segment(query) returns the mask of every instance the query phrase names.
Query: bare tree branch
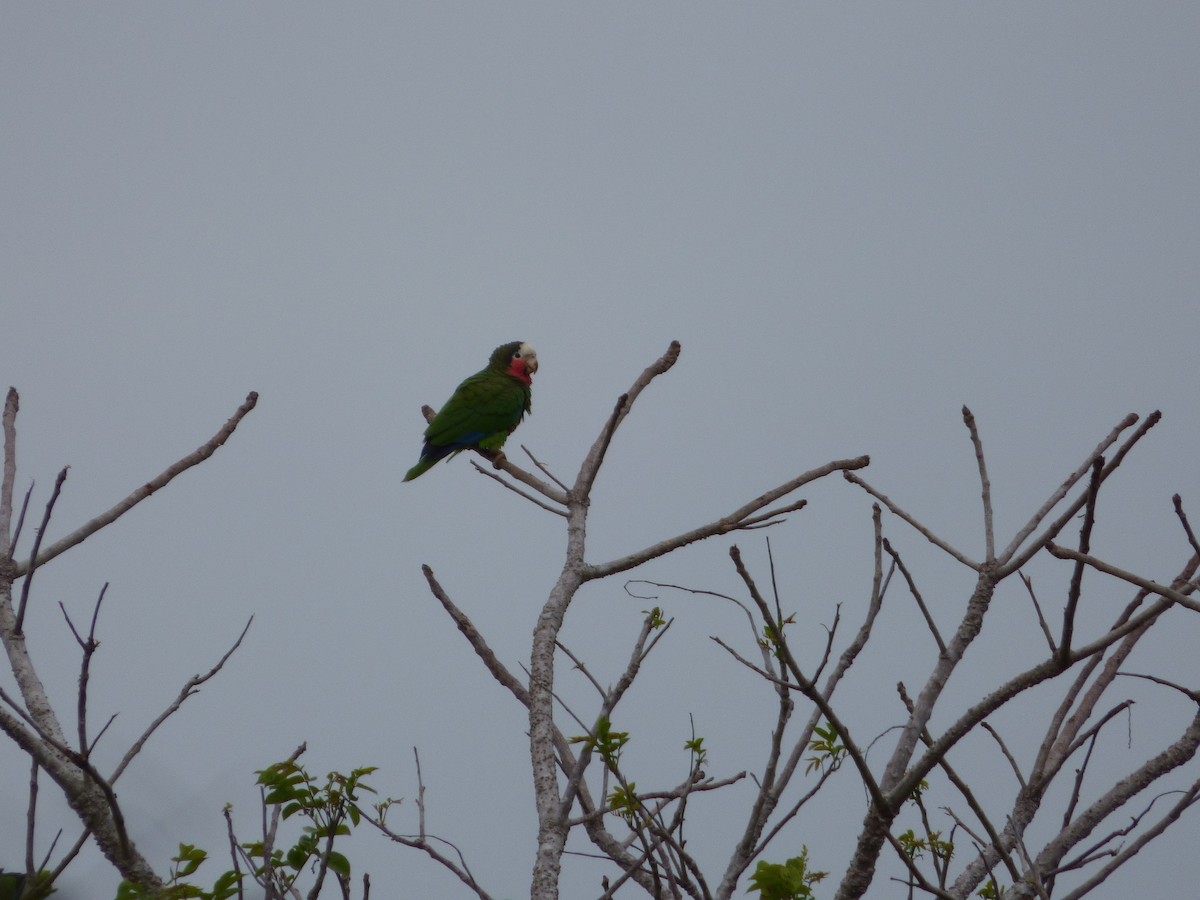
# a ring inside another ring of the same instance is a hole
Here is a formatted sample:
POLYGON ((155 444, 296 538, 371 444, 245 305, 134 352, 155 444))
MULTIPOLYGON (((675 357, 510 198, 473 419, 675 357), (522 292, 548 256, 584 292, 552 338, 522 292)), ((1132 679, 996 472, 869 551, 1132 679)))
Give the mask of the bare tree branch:
POLYGON ((35 482, 31 481, 30 485, 25 494, 9 548, 3 552, 7 559, 11 560, 15 553, 15 548, 19 541, 28 508, 31 498, 35 482))
MULTIPOLYGON (((1074 629, 1075 614, 1081 590, 1084 563, 1078 561, 1072 574, 1064 615, 1059 650, 1059 656, 1064 662, 1069 658, 1074 629)), ((1086 497, 1084 520, 1080 530, 1079 553, 1087 554, 1090 548, 1090 538, 1095 519, 1095 508, 1100 481, 1105 459, 1101 456, 1095 459, 1091 472, 1091 477, 1086 497)))
POLYGON ((628 570, 694 542, 718 535, 744 529, 749 524, 754 524, 783 513, 783 509, 753 519, 755 513, 784 496, 811 482, 837 471, 846 471, 866 467, 869 463, 869 457, 861 456, 853 459, 838 460, 809 471, 769 491, 739 508, 727 516, 705 525, 652 545, 629 555, 603 564, 587 566, 583 573, 585 580, 593 580, 628 570))
POLYGON ((913 578, 897 552, 893 548, 889 541, 884 540, 884 548, 892 558, 908 585, 910 592, 914 598, 937 645, 940 653, 945 654, 946 646, 913 578))
MULTIPOLYGON (((1048 525, 1039 536, 1018 553, 1021 543, 1029 536, 1020 531, 1009 546, 1014 549, 1010 555, 1007 547, 998 560, 997 578, 1003 578, 1021 568, 1044 547, 1048 545, 1084 505, 1087 496, 1085 492, 1065 508, 1058 518, 1048 525)), ((1101 482, 1107 479, 1120 465, 1128 453, 1161 419, 1161 412, 1155 411, 1125 440, 1102 471, 1101 482)), ((1103 454, 1112 441, 1105 441, 1098 448, 1062 488, 1067 490, 1089 470, 1095 457, 1103 454)), ((1040 512, 1025 526, 1032 532, 1044 517, 1040 512)), ((1136 416, 1130 415, 1109 437, 1114 440, 1124 424, 1136 422, 1136 416)), ((1060 502, 1056 494, 1047 512, 1060 502)))
POLYGON ((976 571, 980 570, 981 564, 971 559, 944 541, 927 528, 888 497, 857 476, 848 471, 843 473, 847 481, 857 485, 886 506, 892 513, 906 522, 930 542, 964 565, 976 571))
POLYGON ((521 448, 537 468, 541 471, 557 485, 564 493, 570 488, 555 476, 544 463, 539 460, 526 445, 522 444, 521 448))
POLYGON ((67 476, 68 467, 64 467, 58 475, 50 498, 47 503, 41 526, 38 530, 35 538, 23 584, 18 608, 15 626, 15 632, 19 634, 23 633, 23 624, 32 580, 37 564, 38 551, 51 517, 54 506, 59 496, 63 484, 67 476))
POLYGON ((987 472, 986 464, 981 440, 976 421, 969 408, 964 405, 962 409, 963 420, 969 431, 976 458, 981 485, 981 494, 983 510, 985 531, 985 561, 991 563, 995 558, 995 545, 991 487, 987 472))
POLYGON ((1027 591, 1035 610, 1039 625, 1046 639, 1051 653, 1056 655, 1057 651, 1057 645, 1047 623, 1033 588, 1032 579, 1022 572, 1018 572, 1019 576, 1027 591))
POLYGON ((16 389, 11 386, 7 393, 2 418, 2 426, 4 437, 4 453, 3 476, 0 486, 0 554, 10 560, 13 556, 13 542, 10 538, 13 508, 13 494, 15 486, 16 468, 16 442, 15 421, 19 406, 19 398, 16 389))
MULTIPOLYGON (((1085 810, 1045 846, 1032 865, 1033 873, 1049 873, 1057 870, 1065 854, 1084 839, 1106 818, 1122 807, 1158 778, 1191 760, 1200 746, 1200 711, 1179 739, 1114 786, 1085 810)), ((1031 895, 1028 881, 1012 885, 1011 894, 1015 900, 1023 900, 1031 895)))
POLYGON ((1200 603, 1186 596, 1178 590, 1155 582, 1102 561, 1085 553, 1069 549, 1050 542, 1046 548, 1053 555, 1061 559, 1074 560, 1085 564, 1099 571, 1120 579, 1196 612, 1200 612, 1200 603))
MULTIPOLYGON (((208 441, 192 453, 182 458, 159 475, 136 490, 119 503, 46 549, 37 561, 37 565, 43 565, 111 523, 140 502, 162 488, 178 475, 207 459, 228 440, 241 421, 256 405, 258 398, 257 392, 251 392, 244 402, 220 430, 208 441)), ((16 567, 16 578, 25 575, 31 570, 31 561, 27 560, 16 567)))
POLYGON ((181 708, 188 698, 195 694, 200 686, 210 680, 218 673, 233 654, 237 651, 253 623, 255 617, 251 616, 235 641, 206 673, 193 676, 187 681, 171 704, 155 718, 125 753, 111 776, 110 781, 115 782, 141 750, 152 734, 171 716, 181 708))
MULTIPOLYGON (((493 472, 488 470, 473 459, 470 463, 478 472, 496 481, 503 486, 545 510, 565 518, 567 513, 563 510, 553 507, 539 500, 535 497, 515 487, 493 472)), ((509 474, 517 477, 513 470, 521 471, 515 466, 510 464, 499 468, 503 468, 509 474)))
POLYGON ((1190 525, 1187 517, 1183 509, 1181 498, 1179 494, 1175 494, 1172 498, 1173 506, 1183 528, 1193 552, 1200 557, 1200 543, 1190 525))
POLYGON ((528 707, 529 701, 527 689, 499 660, 470 620, 454 603, 437 580, 431 568, 423 564, 422 569, 432 592, 466 638, 497 682, 508 689, 522 705, 528 707))
POLYGON ((1050 513, 1067 495, 1074 486, 1091 468, 1094 460, 1104 454, 1119 438, 1120 434, 1138 422, 1138 416, 1131 413, 1115 426, 1081 465, 1073 472, 1063 482, 1015 535, 1010 543, 1000 554, 1000 561, 1009 562, 1024 543, 1050 513))
POLYGON ((1181 815, 1200 800, 1200 781, 1196 781, 1183 794, 1181 798, 1163 818, 1146 830, 1114 856, 1112 860, 1089 879, 1074 890, 1064 895, 1063 900, 1079 900, 1100 885, 1115 871, 1135 856, 1142 849, 1178 820, 1181 815))

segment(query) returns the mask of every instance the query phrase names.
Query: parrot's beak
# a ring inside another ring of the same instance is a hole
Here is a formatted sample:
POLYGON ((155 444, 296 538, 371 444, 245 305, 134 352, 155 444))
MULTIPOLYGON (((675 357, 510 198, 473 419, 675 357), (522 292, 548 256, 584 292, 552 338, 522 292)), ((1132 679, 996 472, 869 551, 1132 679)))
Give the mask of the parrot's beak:
POLYGON ((527 367, 528 371, 532 374, 537 372, 538 368, 538 362, 535 356, 532 360, 527 361, 527 367))

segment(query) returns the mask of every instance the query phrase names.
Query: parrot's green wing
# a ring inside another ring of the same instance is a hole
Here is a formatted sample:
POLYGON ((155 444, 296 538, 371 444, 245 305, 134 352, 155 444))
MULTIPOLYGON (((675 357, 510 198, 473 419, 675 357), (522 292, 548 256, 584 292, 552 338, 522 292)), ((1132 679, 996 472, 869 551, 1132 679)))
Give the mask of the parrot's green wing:
POLYGON ((506 374, 488 369, 470 377, 459 386, 425 431, 426 443, 432 446, 459 449, 476 446, 486 449, 499 449, 531 407, 531 392, 527 386, 506 374))

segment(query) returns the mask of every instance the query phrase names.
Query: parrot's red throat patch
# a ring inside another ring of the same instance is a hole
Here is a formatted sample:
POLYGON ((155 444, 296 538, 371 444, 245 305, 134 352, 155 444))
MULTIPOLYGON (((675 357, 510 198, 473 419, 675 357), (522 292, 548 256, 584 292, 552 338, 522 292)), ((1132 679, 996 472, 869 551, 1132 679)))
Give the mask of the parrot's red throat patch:
POLYGON ((512 361, 507 373, 527 385, 531 385, 532 381, 532 372, 528 370, 525 360, 517 358, 512 361))

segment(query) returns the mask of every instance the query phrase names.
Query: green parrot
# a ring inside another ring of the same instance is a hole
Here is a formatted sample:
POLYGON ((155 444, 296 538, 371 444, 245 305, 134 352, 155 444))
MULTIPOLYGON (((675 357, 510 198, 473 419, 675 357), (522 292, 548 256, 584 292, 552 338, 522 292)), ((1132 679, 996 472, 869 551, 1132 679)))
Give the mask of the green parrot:
POLYGON ((407 472, 404 481, 410 481, 418 477, 440 460, 466 449, 499 450, 527 413, 531 411, 531 377, 538 367, 536 351, 529 344, 517 341, 504 344, 493 351, 487 367, 462 382, 424 431, 424 445, 418 463, 407 472))

